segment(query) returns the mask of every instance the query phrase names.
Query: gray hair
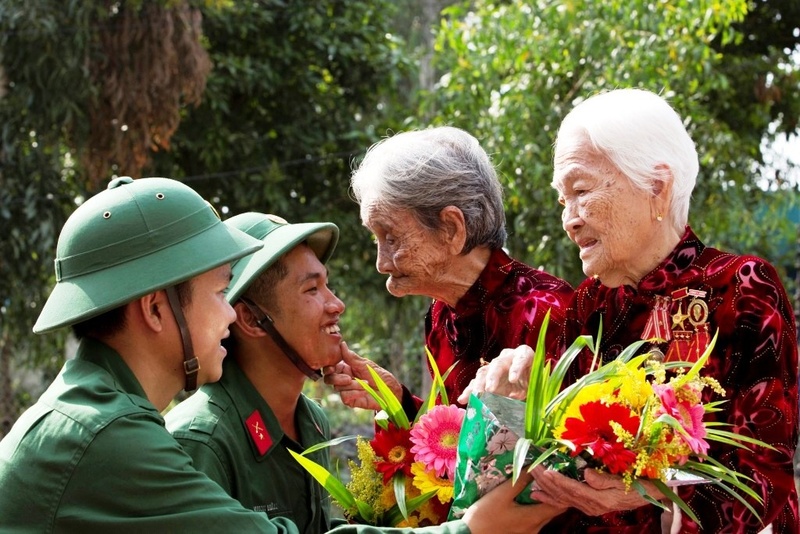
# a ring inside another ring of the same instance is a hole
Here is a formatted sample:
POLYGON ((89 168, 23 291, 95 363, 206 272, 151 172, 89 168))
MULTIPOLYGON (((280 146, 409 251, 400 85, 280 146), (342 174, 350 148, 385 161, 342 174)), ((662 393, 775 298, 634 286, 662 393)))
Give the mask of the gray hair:
POLYGON ((383 208, 408 210, 420 224, 432 230, 440 228, 439 214, 446 206, 455 206, 463 212, 466 226, 466 241, 462 253, 467 253, 477 246, 485 245, 493 249, 501 248, 507 239, 502 187, 490 159, 475 137, 460 129, 452 127, 435 127, 423 130, 403 132, 379 141, 369 148, 362 162, 353 172, 351 179, 352 193, 361 207, 362 220, 368 208, 376 205, 383 208))
POLYGON ((682 234, 687 221, 691 195, 696 183, 699 165, 696 148, 680 117, 664 98, 649 91, 638 89, 618 89, 592 96, 576 106, 564 119, 559 129, 555 144, 555 153, 558 153, 558 140, 586 136, 595 149, 609 158, 631 181, 633 185, 644 190, 652 190, 656 181, 665 179, 660 167, 667 165, 674 179, 672 184, 671 215, 677 231, 682 234))

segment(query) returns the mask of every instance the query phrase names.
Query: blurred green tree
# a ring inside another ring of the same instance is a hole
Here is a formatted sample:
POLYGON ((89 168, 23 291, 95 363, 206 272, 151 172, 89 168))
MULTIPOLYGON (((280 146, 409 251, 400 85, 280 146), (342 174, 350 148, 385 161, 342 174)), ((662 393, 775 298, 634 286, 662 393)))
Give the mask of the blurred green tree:
POLYGON ((46 379, 62 364, 65 333, 41 337, 32 335, 30 330, 53 281, 53 260, 57 236, 65 219, 79 201, 98 189, 113 170, 137 176, 153 148, 168 145, 169 136, 177 126, 179 109, 184 101, 196 101, 202 93, 208 68, 207 56, 198 39, 200 18, 187 2, 171 2, 169 9, 161 3, 69 2, 38 0, 34 2, 0 2, 0 60, 2 79, 0 86, 0 119, 2 140, 0 150, 0 218, 3 228, 0 258, 0 433, 14 420, 17 404, 26 402, 27 389, 16 387, 21 369, 32 363, 44 371, 46 379))
POLYGON ((396 328, 417 319, 413 299, 382 314, 388 296, 371 262, 369 235, 359 224, 356 204, 348 198, 349 161, 376 138, 380 118, 393 112, 395 89, 407 69, 400 42, 387 30, 395 6, 390 0, 368 1, 333 0, 233 2, 227 0, 142 2, 33 0, 0 2, 1 119, 0 222, 3 226, 0 262, 0 412, 6 429, 27 399, 18 379, 24 366, 46 367, 45 380, 62 364, 67 330, 48 336, 33 336, 30 329, 54 281, 52 265, 58 231, 75 206, 102 187, 112 175, 163 175, 185 180, 230 215, 251 209, 277 213, 292 221, 333 220, 343 228, 336 264, 331 267, 334 282, 366 296, 365 305, 351 304, 346 331, 374 332, 363 339, 394 354, 405 349, 396 328))
POLYGON ((330 220, 340 227, 340 242, 329 266, 332 284, 348 307, 342 319, 343 332, 351 347, 391 368, 412 383, 419 380, 423 351, 421 334, 408 336, 409 329, 420 329, 424 302, 420 299, 396 299, 386 292, 383 279, 374 269, 374 249, 368 232, 361 226, 356 203, 348 196, 351 162, 407 113, 403 89, 414 83, 414 73, 404 40, 392 33, 392 20, 398 6, 390 0, 339 0, 290 2, 268 0, 255 3, 238 2, 202 8, 204 36, 214 67, 209 76, 203 103, 196 109, 188 109, 180 129, 173 135, 170 150, 154 154, 151 173, 183 179, 219 207, 223 217, 251 210, 274 213, 292 222, 330 220))
POLYGON ((768 178, 758 174, 763 139, 770 139, 777 119, 783 131, 797 131, 797 64, 789 68, 786 50, 797 50, 799 18, 788 19, 798 8, 790 2, 758 2, 783 9, 790 25, 780 35, 768 33, 769 23, 775 16, 772 10, 754 10, 748 18, 746 0, 704 1, 594 0, 496 2, 481 0, 456 5, 446 10, 438 35, 436 64, 442 77, 424 102, 435 123, 450 123, 472 131, 493 156, 505 181, 510 232, 509 247, 514 255, 577 283, 583 278, 576 252, 563 235, 555 192, 549 186, 552 174, 552 144, 560 121, 576 102, 594 93, 617 87, 643 87, 666 95, 684 118, 697 146, 703 163, 690 214, 691 225, 712 245, 756 253, 783 265, 782 258, 775 258, 775 236, 793 231, 781 215, 787 202, 797 202, 796 184, 771 184, 795 191, 792 195, 776 195, 758 186, 768 178), (785 93, 782 111, 742 89, 738 81, 748 76, 755 82, 766 77, 767 65, 775 72, 771 82, 785 93), (751 40, 752 27, 757 29, 761 48, 750 50, 742 44, 751 40), (755 218, 756 206, 768 205, 769 213, 755 218), (768 62, 761 52, 780 49, 768 62), (794 47, 786 40, 786 32, 793 36, 794 47), (726 58, 728 50, 741 56, 726 58), (759 56, 763 61, 744 61, 759 56))
POLYGON ((774 132, 796 132, 798 111, 797 8, 795 0, 769 0, 746 4, 744 0, 475 1, 463 4, 445 0, 263 0, 245 3, 228 0, 90 1, 0 0, 0 416, 6 425, 17 416, 1 406, 22 406, 26 389, 16 385, 21 367, 36 365, 49 377, 61 364, 66 333, 35 337, 29 331, 53 282, 52 266, 56 238, 66 216, 113 175, 163 175, 185 180, 218 206, 224 217, 249 210, 273 212, 293 221, 332 220, 343 232, 330 267, 331 279, 349 308, 342 319, 345 336, 357 349, 397 372, 413 389, 420 377, 422 317, 428 301, 422 297, 391 298, 374 268, 375 251, 347 189, 351 166, 368 146, 389 132, 447 122, 473 132, 494 156, 506 188, 511 253, 577 283, 582 278, 574 249, 562 236, 558 206, 550 186, 551 146, 557 125, 575 101, 597 91, 616 86, 640 86, 665 93, 685 117, 700 148, 704 166, 692 208, 692 225, 712 244, 755 252, 771 259, 774 237, 787 230, 786 204, 797 195, 795 186, 758 173, 764 141, 774 132))

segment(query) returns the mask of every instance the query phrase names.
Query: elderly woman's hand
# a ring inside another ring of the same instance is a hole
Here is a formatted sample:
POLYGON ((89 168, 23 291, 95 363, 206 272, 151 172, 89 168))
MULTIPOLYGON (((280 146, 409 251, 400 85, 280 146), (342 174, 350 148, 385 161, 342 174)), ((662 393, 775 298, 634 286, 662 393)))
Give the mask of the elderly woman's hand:
POLYGON ((386 384, 398 399, 402 399, 402 387, 398 380, 389 372, 370 360, 363 358, 348 348, 346 343, 342 341, 341 346, 342 360, 335 366, 328 366, 323 368, 324 382, 332 386, 339 393, 343 403, 352 408, 359 408, 375 410, 379 410, 380 406, 364 388, 354 380, 354 377, 365 381, 375 389, 375 383, 367 368, 371 367, 386 384))
MULTIPOLYGON (((530 494, 533 499, 553 505, 573 507, 588 515, 597 516, 610 512, 634 509, 650 504, 634 488, 627 491, 621 477, 604 473, 600 473, 590 468, 585 469, 585 483, 567 477, 553 470, 549 470, 540 465, 532 471, 537 489, 530 494)), ((640 480, 650 496, 656 500, 665 499, 664 495, 650 482, 640 480)))
POLYGON ((526 396, 531 367, 534 355, 533 349, 525 344, 512 349, 503 349, 497 357, 487 364, 479 368, 475 377, 457 400, 464 405, 468 402, 470 393, 478 394, 485 391, 491 393, 517 399, 524 400, 526 396))

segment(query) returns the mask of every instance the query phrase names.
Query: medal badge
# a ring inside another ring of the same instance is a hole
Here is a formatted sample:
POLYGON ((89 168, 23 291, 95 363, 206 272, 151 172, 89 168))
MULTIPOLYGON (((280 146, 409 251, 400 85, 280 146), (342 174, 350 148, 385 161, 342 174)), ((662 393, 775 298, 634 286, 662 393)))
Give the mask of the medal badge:
POLYGON ((669 346, 664 362, 684 361, 692 363, 696 362, 706 349, 710 341, 708 320, 709 309, 705 299, 707 291, 684 288, 672 292, 669 297, 657 296, 641 338, 658 343, 668 342, 669 346), (676 311, 669 317, 670 307, 674 308, 677 303, 676 311))

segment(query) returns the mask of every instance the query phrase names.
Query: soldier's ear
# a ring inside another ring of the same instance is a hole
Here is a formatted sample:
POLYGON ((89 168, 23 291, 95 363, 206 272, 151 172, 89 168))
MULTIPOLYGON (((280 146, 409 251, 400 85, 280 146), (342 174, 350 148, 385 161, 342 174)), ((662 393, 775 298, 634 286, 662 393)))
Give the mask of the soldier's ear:
POLYGON ((165 290, 159 290, 143 296, 128 305, 128 312, 134 314, 133 320, 140 320, 142 324, 149 328, 155 332, 159 332, 163 331, 167 318, 171 319, 171 310, 165 290))
POLYGON ((234 323, 235 327, 244 335, 248 337, 262 337, 267 334, 258 325, 257 319, 248 307, 242 301, 237 301, 233 306, 236 313, 236 319, 234 323))

